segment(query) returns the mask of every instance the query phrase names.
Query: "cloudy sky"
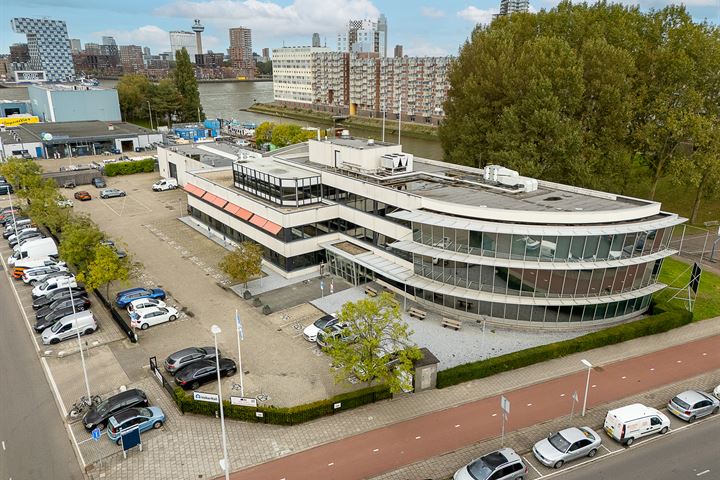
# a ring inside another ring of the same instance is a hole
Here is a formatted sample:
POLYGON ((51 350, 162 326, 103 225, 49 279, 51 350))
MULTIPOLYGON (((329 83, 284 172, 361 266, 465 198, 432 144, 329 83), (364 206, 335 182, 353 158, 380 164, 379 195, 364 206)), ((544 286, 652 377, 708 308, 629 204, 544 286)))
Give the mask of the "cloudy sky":
MULTIPOLYGON (((258 54, 263 47, 309 45, 312 32, 318 32, 332 49, 336 44, 336 34, 348 19, 375 18, 382 12, 388 17, 389 52, 395 44, 402 44, 407 55, 440 55, 455 54, 477 22, 486 23, 497 10, 500 0, 471 1, 467 0, 173 0, 0 0, 0 23, 0 53, 7 53, 9 44, 25 41, 24 35, 14 34, 8 25, 12 17, 47 17, 67 21, 69 37, 100 44, 103 35, 115 36, 118 44, 133 44, 150 47, 153 53, 169 50, 169 30, 190 30, 193 18, 199 18, 206 27, 203 37, 203 48, 224 53, 229 43, 227 28, 244 26, 252 29, 253 48, 258 54)), ((696 20, 707 20, 715 24, 720 23, 720 0, 686 0, 685 3, 696 20)), ((671 2, 664 0, 640 0, 641 7, 645 9, 661 7, 671 2)), ((532 8, 536 10, 553 7, 558 2, 551 0, 531 0, 532 8)))

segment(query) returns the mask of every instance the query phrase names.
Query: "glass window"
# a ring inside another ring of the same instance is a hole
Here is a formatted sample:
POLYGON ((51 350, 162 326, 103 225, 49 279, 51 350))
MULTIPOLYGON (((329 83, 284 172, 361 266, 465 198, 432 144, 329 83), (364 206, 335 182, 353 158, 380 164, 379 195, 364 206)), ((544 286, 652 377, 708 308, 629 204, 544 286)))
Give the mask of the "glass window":
POLYGON ((527 236, 521 235, 512 235, 511 254, 511 258, 520 259, 520 260, 524 259, 527 241, 527 236))
POLYGON ((560 260, 565 260, 569 258, 570 247, 571 239, 572 237, 562 236, 557 238, 557 242, 555 255, 555 259, 560 260))
POLYGON ((610 258, 609 256, 613 239, 613 235, 603 235, 599 237, 598 249, 597 250, 596 258, 601 260, 610 258))
POLYGON ((482 232, 482 245, 483 255, 493 257, 495 257, 496 247, 498 240, 498 234, 494 233, 488 233, 482 232))
POLYGON ((508 258, 510 254, 511 248, 511 234, 497 234, 496 256, 499 258, 508 258))
POLYGON ((537 258, 540 256, 542 241, 541 235, 536 237, 526 237, 526 247, 525 256, 528 258, 537 258))
POLYGON ((573 236, 571 242, 569 259, 576 260, 583 258, 584 247, 586 239, 586 237, 580 236, 573 236))
POLYGON ((599 236, 590 236, 586 238, 586 242, 584 248, 583 257, 581 258, 588 259, 592 259, 596 258, 598 248, 599 244, 600 238, 599 236))
POLYGON ((541 260, 552 261, 555 257, 558 239, 558 237, 554 236, 543 236, 542 239, 539 251, 540 257, 541 260))

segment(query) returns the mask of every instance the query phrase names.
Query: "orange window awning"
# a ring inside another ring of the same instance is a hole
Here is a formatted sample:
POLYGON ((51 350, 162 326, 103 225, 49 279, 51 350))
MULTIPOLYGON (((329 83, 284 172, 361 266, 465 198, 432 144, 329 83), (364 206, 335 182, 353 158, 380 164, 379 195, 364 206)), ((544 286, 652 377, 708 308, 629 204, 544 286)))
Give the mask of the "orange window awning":
POLYGON ((215 196, 215 199, 211 201, 212 204, 221 209, 226 205, 227 201, 217 196, 215 196))
POLYGON ((185 191, 199 198, 208 193, 204 190, 200 188, 189 183, 188 182, 185 186, 185 191))
POLYGON ((264 226, 262 228, 267 231, 273 235, 277 235, 277 234, 282 228, 283 227, 279 225, 272 222, 268 220, 264 226))
POLYGON ((240 207, 236 205, 229 201, 223 209, 232 215, 235 215, 240 208, 240 207))
POLYGON ((268 220, 258 215, 254 215, 250 220, 250 224, 251 223, 261 228, 263 228, 267 222, 268 220))

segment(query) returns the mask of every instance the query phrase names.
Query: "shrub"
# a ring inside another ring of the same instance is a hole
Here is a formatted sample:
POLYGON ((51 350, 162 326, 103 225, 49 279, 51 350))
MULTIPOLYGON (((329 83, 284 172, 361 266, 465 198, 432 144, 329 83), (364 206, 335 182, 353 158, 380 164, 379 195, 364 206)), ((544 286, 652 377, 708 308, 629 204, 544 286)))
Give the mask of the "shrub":
POLYGON ((104 168, 105 175, 110 177, 120 175, 127 175, 137 173, 144 173, 153 172, 155 167, 155 160, 151 158, 143 160, 113 163, 107 164, 104 168))
POLYGON ((437 373, 437 387, 442 388, 458 384, 466 381, 483 378, 499 373, 523 367, 548 360, 588 350, 670 330, 691 323, 692 319, 692 313, 685 310, 672 307, 666 304, 661 306, 655 306, 653 310, 656 314, 634 322, 619 325, 564 341, 539 346, 480 361, 460 365, 437 373))
POLYGON ((269 315, 272 312, 270 306, 266 304, 267 305, 264 305, 262 309, 262 313, 265 315, 269 315))
POLYGON ((255 297, 253 300, 252 305, 256 307, 258 307, 262 306, 262 302, 259 297, 255 297))

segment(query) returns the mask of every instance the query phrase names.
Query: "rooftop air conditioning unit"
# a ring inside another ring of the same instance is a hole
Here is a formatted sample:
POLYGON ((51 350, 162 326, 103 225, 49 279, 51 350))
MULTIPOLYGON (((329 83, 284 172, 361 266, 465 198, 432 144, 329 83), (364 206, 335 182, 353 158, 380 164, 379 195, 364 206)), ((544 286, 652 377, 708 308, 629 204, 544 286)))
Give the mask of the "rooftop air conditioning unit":
POLYGON ((382 156, 380 160, 381 165, 385 170, 393 173, 406 172, 411 172, 413 168, 413 155, 406 153, 390 153, 382 156))
POLYGON ((349 130, 342 130, 341 134, 341 138, 344 139, 351 139, 349 130))

